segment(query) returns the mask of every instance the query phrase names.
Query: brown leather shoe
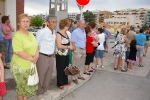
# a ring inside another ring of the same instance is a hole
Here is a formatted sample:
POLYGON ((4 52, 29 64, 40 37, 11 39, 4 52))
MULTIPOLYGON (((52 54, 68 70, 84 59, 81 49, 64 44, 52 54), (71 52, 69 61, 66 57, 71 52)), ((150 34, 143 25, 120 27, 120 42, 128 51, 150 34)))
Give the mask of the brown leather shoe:
POLYGON ((78 77, 78 79, 85 80, 85 78, 83 77, 78 77))
POLYGON ((78 84, 78 80, 76 79, 72 81, 76 84, 78 84))

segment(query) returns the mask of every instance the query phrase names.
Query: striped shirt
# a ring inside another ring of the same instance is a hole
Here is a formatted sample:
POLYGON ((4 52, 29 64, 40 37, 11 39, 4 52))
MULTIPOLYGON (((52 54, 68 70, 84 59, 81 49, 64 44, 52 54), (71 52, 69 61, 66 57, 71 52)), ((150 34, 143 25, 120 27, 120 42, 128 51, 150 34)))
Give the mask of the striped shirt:
POLYGON ((36 39, 38 44, 39 50, 39 52, 45 54, 50 55, 54 54, 55 47, 55 43, 56 35, 54 29, 53 31, 53 35, 52 32, 48 27, 46 27, 38 31, 38 33, 36 35, 36 39))

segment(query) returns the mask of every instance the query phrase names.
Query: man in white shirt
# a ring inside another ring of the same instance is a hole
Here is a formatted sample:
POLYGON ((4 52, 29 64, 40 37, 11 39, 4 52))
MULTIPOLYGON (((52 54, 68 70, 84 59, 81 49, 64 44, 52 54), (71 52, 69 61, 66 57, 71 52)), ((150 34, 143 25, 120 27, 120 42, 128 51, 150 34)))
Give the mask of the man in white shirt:
POLYGON ((38 95, 42 94, 48 90, 50 82, 50 80, 52 76, 53 67, 54 63, 54 59, 53 56, 55 48, 55 41, 56 35, 54 30, 56 26, 56 16, 52 15, 48 15, 46 19, 47 25, 48 26, 44 28, 40 30, 39 30, 36 36, 37 41, 39 49, 39 58, 37 62, 37 69, 39 77, 39 80, 38 89, 36 93, 38 95))

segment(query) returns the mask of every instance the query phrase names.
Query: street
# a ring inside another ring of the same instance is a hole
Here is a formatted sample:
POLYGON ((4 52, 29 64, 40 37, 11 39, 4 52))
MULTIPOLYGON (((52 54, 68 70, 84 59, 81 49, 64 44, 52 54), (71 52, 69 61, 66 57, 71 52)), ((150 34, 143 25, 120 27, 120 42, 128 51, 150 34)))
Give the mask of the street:
POLYGON ((96 71, 96 72, 91 79, 91 80, 86 83, 79 88, 62 99, 60 100, 150 100, 150 94, 149 96, 150 90, 150 78, 146 77, 146 78, 134 76, 122 74, 112 72, 104 71, 96 71))

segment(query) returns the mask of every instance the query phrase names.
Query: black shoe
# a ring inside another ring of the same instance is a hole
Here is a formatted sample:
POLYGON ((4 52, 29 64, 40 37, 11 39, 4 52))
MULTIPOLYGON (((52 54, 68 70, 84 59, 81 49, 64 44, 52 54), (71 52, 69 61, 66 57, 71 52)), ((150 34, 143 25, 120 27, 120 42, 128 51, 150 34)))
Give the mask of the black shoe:
POLYGON ((122 70, 121 68, 121 72, 127 72, 127 70, 122 70))
POLYGON ((93 70, 89 70, 88 72, 93 72, 93 70))
POLYGON ((85 74, 88 75, 92 75, 88 72, 83 73, 85 74))
POLYGON ((114 68, 114 70, 117 70, 119 68, 114 68))
POLYGON ((145 67, 141 64, 140 63, 138 67, 145 67))
POLYGON ((10 69, 9 65, 5 65, 4 68, 5 69, 10 69))

